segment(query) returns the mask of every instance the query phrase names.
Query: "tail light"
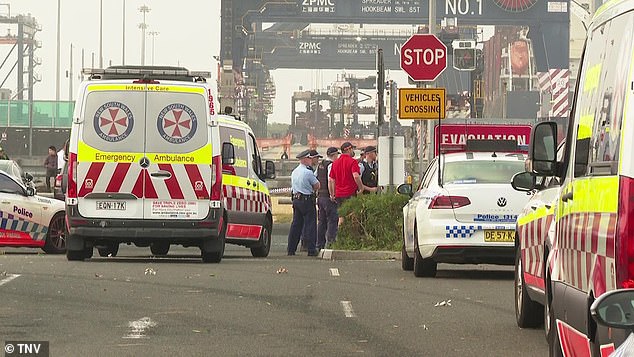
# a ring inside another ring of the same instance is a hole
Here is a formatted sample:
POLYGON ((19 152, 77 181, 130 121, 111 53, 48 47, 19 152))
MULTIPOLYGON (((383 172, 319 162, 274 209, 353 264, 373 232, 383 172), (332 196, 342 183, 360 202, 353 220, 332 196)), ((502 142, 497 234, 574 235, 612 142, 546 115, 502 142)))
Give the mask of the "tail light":
POLYGON ((215 156, 212 160, 212 183, 210 199, 212 201, 220 201, 222 197, 222 161, 221 156, 215 156))
POLYGON ((68 204, 77 204, 78 191, 77 188, 77 154, 71 152, 69 155, 67 164, 68 166, 68 173, 67 192, 66 196, 68 200, 68 204))
POLYGON ((634 179, 627 177, 621 176, 619 182, 619 199, 616 243, 617 283, 617 287, 624 288, 634 288, 634 179))
POLYGON ((448 196, 440 195, 433 198, 428 208, 431 209, 454 209, 466 206, 471 203, 468 197, 460 196, 448 196))

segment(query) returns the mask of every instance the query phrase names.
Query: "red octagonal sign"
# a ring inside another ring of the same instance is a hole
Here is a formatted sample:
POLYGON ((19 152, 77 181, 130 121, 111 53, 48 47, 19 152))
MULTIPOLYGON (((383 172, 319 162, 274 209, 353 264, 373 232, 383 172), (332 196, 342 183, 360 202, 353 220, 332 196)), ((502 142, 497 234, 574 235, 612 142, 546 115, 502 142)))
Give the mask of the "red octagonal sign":
POLYGON ((403 45, 400 52, 401 67, 414 81, 433 81, 444 71, 447 66, 447 48, 435 35, 429 34, 416 34, 409 38, 403 45))

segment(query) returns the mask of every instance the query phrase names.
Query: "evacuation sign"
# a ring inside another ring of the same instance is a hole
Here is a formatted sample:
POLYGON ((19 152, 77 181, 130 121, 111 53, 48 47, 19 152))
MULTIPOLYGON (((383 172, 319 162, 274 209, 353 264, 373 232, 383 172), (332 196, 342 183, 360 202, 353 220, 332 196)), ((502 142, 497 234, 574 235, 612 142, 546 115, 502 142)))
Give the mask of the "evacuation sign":
POLYGON ((445 119, 445 106, 446 102, 445 95, 445 88, 399 88, 399 115, 400 119, 430 120, 437 119, 445 119))

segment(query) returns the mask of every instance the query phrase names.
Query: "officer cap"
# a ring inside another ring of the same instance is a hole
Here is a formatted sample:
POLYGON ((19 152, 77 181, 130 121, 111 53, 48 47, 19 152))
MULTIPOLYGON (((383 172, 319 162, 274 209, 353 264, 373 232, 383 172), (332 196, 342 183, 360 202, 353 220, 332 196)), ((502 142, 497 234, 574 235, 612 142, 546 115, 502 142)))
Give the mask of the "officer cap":
POLYGON ((350 142, 344 142, 341 146, 341 150, 343 151, 349 148, 353 148, 354 150, 355 146, 350 142))
POLYGON ((339 152, 339 149, 335 147, 329 147, 327 150, 327 155, 329 156, 339 152))
POLYGON ((364 153, 376 152, 377 151, 375 146, 367 146, 366 148, 365 146, 364 153))
POLYGON ((301 152, 295 157, 298 159, 300 159, 310 157, 310 150, 305 150, 301 152))
POLYGON ((323 158, 323 156, 319 154, 316 150, 310 150, 310 152, 309 157, 312 158, 323 158))

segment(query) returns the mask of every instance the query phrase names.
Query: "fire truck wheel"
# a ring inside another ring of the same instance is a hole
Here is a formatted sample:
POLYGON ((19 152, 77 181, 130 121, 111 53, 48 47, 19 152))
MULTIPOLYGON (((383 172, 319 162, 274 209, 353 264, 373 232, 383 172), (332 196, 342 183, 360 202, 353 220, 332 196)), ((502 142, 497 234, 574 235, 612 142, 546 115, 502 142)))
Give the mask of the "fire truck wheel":
POLYGON ((543 306, 536 302, 532 301, 526 290, 525 282, 523 276, 523 268, 520 249, 517 249, 516 253, 515 276, 514 292, 515 298, 515 309, 517 325, 521 328, 532 328, 542 325, 544 317, 543 306))

